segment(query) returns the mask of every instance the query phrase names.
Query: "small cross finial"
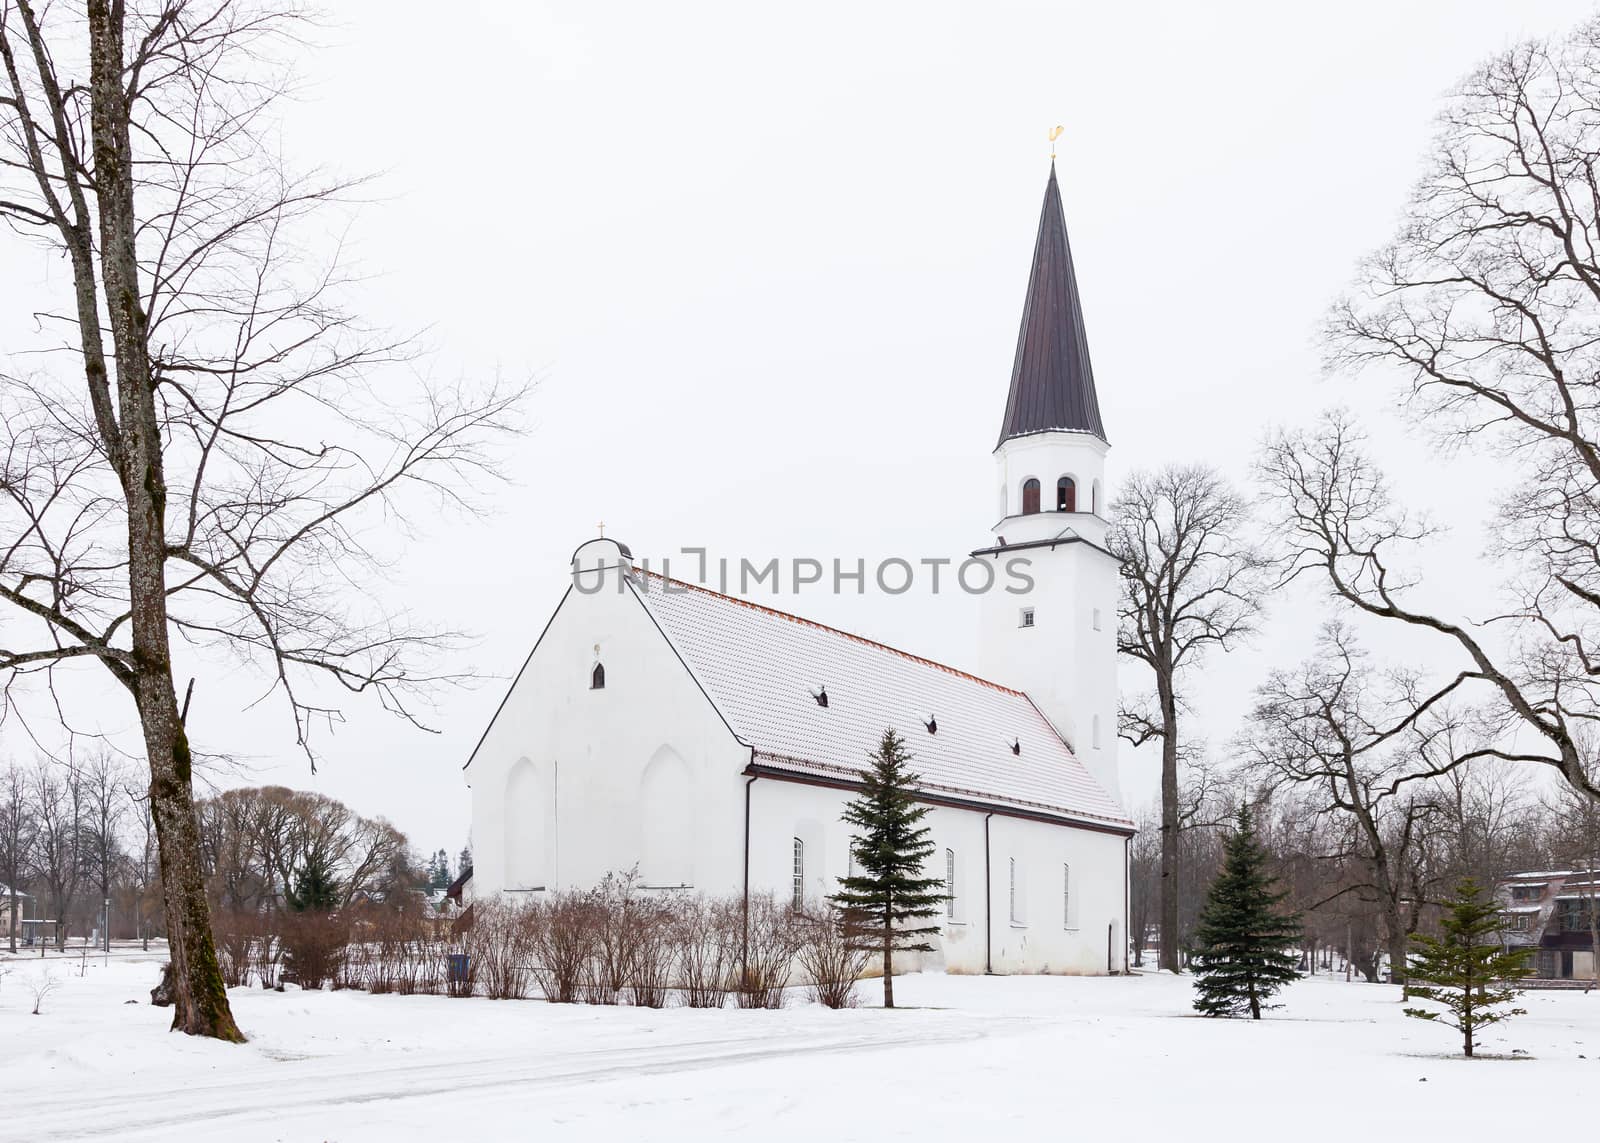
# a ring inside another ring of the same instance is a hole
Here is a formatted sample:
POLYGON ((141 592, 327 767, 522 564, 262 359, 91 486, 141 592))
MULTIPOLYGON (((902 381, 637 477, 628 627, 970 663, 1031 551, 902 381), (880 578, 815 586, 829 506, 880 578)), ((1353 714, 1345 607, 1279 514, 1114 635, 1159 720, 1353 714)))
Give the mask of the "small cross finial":
POLYGON ((599 532, 599 537, 603 539, 604 537, 604 531, 605 525, 603 521, 600 521, 597 525, 599 532))
POLYGON ((1056 152, 1055 143, 1064 130, 1063 126, 1057 124, 1049 133, 1049 141, 1051 145, 1051 150, 1050 156, 1053 162, 1056 157, 1056 152))

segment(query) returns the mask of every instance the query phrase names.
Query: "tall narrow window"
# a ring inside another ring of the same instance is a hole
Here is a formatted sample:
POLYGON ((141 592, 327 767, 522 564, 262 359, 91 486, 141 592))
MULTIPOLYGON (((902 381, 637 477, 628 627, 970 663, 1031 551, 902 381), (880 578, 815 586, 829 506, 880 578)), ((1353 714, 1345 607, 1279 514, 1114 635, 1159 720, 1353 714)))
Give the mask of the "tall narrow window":
POLYGON ((591 689, 602 689, 606 686, 605 679, 605 671, 602 664, 596 663, 592 671, 591 678, 591 689))
POLYGON ((1016 860, 1013 856, 1009 861, 1009 915, 1012 923, 1020 923, 1018 908, 1017 879, 1017 865, 1016 860))
POLYGON ((945 852, 946 875, 945 884, 947 918, 956 919, 956 864, 953 849, 947 848, 945 852))
POLYGON ((792 904, 795 909, 803 908, 805 895, 804 842, 798 838, 793 838, 793 863, 792 904))
POLYGON ((1024 482, 1022 492, 1022 514, 1036 514, 1040 512, 1041 484, 1036 478, 1029 478, 1024 482))
POLYGON ((1072 928, 1070 865, 1065 862, 1062 867, 1062 878, 1063 894, 1062 898, 1063 916, 1063 925, 1067 928, 1072 928))
POLYGON ((1075 482, 1071 477, 1063 476, 1057 482, 1057 499, 1056 510, 1062 512, 1077 512, 1075 482))

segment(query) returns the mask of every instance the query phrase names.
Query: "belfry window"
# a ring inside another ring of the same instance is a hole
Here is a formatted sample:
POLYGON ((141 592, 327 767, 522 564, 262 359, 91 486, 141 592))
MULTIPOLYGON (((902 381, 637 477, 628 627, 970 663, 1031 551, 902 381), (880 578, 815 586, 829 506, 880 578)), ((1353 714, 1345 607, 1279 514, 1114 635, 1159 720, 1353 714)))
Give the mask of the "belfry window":
POLYGON ((596 663, 592 671, 591 678, 591 689, 604 689, 606 683, 605 674, 605 670, 602 664, 596 663))
POLYGON ((1022 490, 1022 514, 1036 514, 1040 512, 1041 485, 1037 478, 1029 478, 1024 482, 1022 490))
POLYGON ((1077 512, 1075 482, 1071 477, 1063 476, 1057 481, 1057 496, 1056 511, 1063 512, 1077 512))

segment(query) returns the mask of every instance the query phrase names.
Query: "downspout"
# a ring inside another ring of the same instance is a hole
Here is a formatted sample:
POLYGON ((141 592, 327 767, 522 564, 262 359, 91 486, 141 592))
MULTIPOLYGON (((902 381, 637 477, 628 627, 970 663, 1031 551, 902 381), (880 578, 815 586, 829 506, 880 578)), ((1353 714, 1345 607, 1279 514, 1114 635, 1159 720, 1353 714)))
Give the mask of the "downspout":
POLYGON ((760 775, 751 774, 747 780, 744 802, 744 842, 743 865, 741 968, 742 978, 748 977, 749 894, 751 813, 751 788, 760 775))
POLYGON ((986 814, 984 819, 985 867, 985 974, 993 975, 992 960, 992 880, 990 846, 990 820, 993 816, 993 812, 986 814))
POLYGON ((1124 900, 1123 931, 1124 940, 1122 960, 1123 964, 1122 971, 1125 976, 1130 972, 1128 960, 1128 950, 1131 933, 1127 932, 1131 909, 1130 880, 1131 850, 1131 836, 1125 836, 1124 841, 1125 850, 1124 865, 1124 900))

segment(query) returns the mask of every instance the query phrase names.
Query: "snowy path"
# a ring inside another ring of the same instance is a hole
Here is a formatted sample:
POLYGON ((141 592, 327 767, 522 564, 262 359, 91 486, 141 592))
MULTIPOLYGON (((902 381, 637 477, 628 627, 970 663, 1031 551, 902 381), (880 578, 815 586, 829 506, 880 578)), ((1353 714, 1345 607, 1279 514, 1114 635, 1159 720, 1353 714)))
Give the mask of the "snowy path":
POLYGON ((148 1131, 155 1138, 173 1138, 173 1130, 202 1123, 212 1130, 235 1132, 244 1124, 280 1122, 286 1115, 313 1123, 331 1108, 442 1096, 472 1104, 484 1095, 512 1094, 519 1098, 547 1089, 636 1077, 662 1075, 825 1053, 832 1056, 897 1047, 927 1048, 979 1038, 984 1029, 926 1031, 883 1027, 866 1034, 776 1038, 770 1034, 719 1037, 711 1040, 669 1041, 655 1045, 569 1050, 551 1047, 535 1053, 492 1052, 441 1062, 389 1064, 376 1071, 371 1060, 333 1065, 311 1059, 282 1060, 264 1074, 171 1086, 103 1090, 76 1100, 48 1117, 50 1136, 135 1138, 148 1131))
POLYGON ((1284 1009, 1258 1025, 1190 1017, 1188 981, 1158 976, 1115 979, 909 977, 896 993, 919 1009, 830 1012, 803 1003, 779 1012, 648 1010, 339 993, 231 993, 251 1042, 239 1048, 167 1034, 167 1014, 140 1002, 155 972, 152 962, 115 962, 64 973, 40 1017, 29 1016, 28 976, 43 968, 15 963, 0 986, 0 1075, 17 1098, 0 1121, 0 1139, 257 1140, 720 1140, 800 1141, 1098 1137, 1328 1141, 1491 1137, 1514 1130, 1549 1091, 1582 1091, 1600 1079, 1600 994, 1530 994, 1529 1015, 1499 1029, 1489 1050, 1534 1058, 1460 1061, 1449 1031, 1402 1018, 1395 989, 1315 979, 1291 988, 1284 1009))

